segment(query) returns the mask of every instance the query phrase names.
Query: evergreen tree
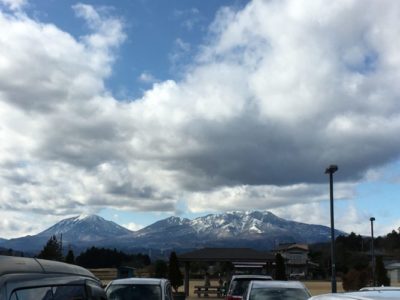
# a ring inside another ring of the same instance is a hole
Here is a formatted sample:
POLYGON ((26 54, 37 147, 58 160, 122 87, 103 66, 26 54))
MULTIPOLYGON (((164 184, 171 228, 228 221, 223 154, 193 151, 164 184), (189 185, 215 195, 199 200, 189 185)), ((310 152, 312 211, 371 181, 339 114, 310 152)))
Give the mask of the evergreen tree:
POLYGON ((167 263, 163 260, 157 260, 155 263, 155 273, 154 277, 157 278, 166 278, 167 276, 168 268, 167 263))
POLYGON ((171 252, 169 260, 168 279, 169 279, 174 290, 175 290, 176 293, 179 287, 179 286, 183 285, 183 276, 179 268, 179 264, 177 256, 175 252, 171 252))
POLYGON ((71 264, 75 264, 75 259, 74 254, 72 249, 71 248, 68 252, 66 257, 65 258, 65 262, 71 264))
POLYGON ((280 253, 277 253, 275 259, 275 264, 276 268, 275 271, 275 279, 278 280, 287 280, 285 267, 285 263, 284 259, 280 253))
POLYGON ((377 256, 375 261, 376 263, 375 271, 376 275, 376 280, 377 286, 390 286, 390 280, 387 275, 387 272, 383 263, 382 257, 381 256, 377 256))
POLYGON ((63 260, 62 255, 61 248, 61 244, 57 239, 55 235, 53 235, 48 241, 47 243, 39 254, 38 258, 46 259, 50 260, 61 261, 63 260))
POLYGON ((359 270, 355 269, 352 269, 348 271, 343 277, 342 285, 344 290, 347 291, 356 291, 363 287, 367 286, 368 283, 371 279, 369 275, 371 270, 367 268, 359 270))

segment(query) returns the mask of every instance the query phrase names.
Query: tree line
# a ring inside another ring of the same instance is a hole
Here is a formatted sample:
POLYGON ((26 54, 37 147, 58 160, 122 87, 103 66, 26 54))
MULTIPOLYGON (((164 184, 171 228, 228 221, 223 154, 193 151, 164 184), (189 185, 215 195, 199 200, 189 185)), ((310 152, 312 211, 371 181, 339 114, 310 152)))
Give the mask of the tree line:
MULTIPOLYGON (((86 268, 114 268, 122 266, 128 266, 136 268, 142 268, 150 265, 151 261, 150 257, 141 253, 137 254, 129 254, 113 249, 100 248, 92 247, 83 252, 75 258, 72 248, 70 249, 65 257, 63 257, 62 250, 62 243, 58 240, 56 236, 52 236, 48 241, 37 257, 42 259, 46 259, 58 261, 64 261, 68 263, 79 265, 86 268)), ((164 260, 157 260, 154 264, 154 272, 153 276, 157 278, 168 278, 176 292, 183 283, 183 276, 179 268, 179 264, 177 256, 175 252, 171 252, 168 265, 164 260)))
POLYGON ((92 247, 81 253, 76 258, 72 249, 69 249, 66 256, 63 256, 62 245, 61 240, 60 242, 54 234, 48 241, 41 251, 37 256, 38 258, 59 261, 64 261, 68 263, 79 265, 86 268, 114 268, 122 265, 137 268, 141 268, 150 265, 151 263, 150 257, 141 253, 137 254, 127 254, 121 251, 115 249, 111 249, 92 247))
MULTIPOLYGON (((384 260, 391 260, 400 261, 400 232, 393 231, 385 236, 378 237, 373 240, 369 237, 358 235, 353 232, 348 235, 342 235, 337 237, 335 242, 336 258, 336 267, 337 275, 342 278, 344 290, 355 290, 365 286, 371 285, 373 280, 372 259, 371 251, 373 242, 375 253, 375 285, 390 285, 390 281, 388 277, 384 264, 384 260)), ((331 272, 330 253, 330 243, 321 243, 319 244, 310 245, 310 260, 318 264, 318 268, 314 271, 319 278, 329 278, 331 272)))

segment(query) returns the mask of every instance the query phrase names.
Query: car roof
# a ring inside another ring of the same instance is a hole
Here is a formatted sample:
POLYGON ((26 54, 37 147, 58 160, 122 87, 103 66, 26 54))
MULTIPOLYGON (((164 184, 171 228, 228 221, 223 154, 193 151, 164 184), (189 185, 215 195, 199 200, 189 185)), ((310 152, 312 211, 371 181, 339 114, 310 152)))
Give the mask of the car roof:
POLYGON ((297 281, 282 281, 272 280, 270 281, 252 281, 252 288, 256 289, 261 288, 299 288, 304 289, 305 287, 301 282, 297 281))
POLYGON ((0 276, 11 274, 41 273, 42 274, 55 274, 78 275, 92 278, 98 280, 91 272, 84 268, 78 266, 65 263, 34 258, 18 257, 6 256, 0 255, 0 276))
POLYGON ((160 285, 168 281, 167 279, 151 278, 140 278, 134 277, 136 278, 131 278, 117 279, 110 282, 110 285, 129 285, 133 284, 138 285, 142 284, 143 285, 160 285))
POLYGON ((375 290, 369 290, 367 291, 360 291, 344 293, 331 294, 327 294, 315 296, 309 299, 316 300, 354 300, 379 300, 383 299, 390 300, 396 300, 400 299, 400 290, 384 290, 386 291, 380 290, 381 291, 375 290))
POLYGON ((271 276, 263 275, 233 275, 232 278, 232 280, 241 279, 248 279, 252 280, 255 279, 253 280, 260 279, 268 279, 272 280, 272 278, 271 276))
POLYGON ((399 291, 400 289, 400 287, 386 286, 382 286, 380 287, 365 287, 360 289, 360 291, 380 291, 391 290, 395 290, 399 291))

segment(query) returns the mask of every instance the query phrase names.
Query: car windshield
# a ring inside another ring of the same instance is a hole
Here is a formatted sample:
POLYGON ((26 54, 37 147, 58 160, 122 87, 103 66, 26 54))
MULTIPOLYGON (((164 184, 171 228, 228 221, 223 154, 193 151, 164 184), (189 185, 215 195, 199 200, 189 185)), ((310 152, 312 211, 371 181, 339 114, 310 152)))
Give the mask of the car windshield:
POLYGON ((132 284, 130 285, 111 285, 107 290, 107 296, 109 300, 161 300, 161 289, 159 285, 132 284))
POLYGON ((305 300, 309 298, 310 296, 305 290, 301 289, 289 288, 291 289, 279 288, 275 289, 267 288, 260 288, 256 289, 252 289, 250 295, 249 299, 252 300, 284 300, 288 299, 295 300, 305 300))

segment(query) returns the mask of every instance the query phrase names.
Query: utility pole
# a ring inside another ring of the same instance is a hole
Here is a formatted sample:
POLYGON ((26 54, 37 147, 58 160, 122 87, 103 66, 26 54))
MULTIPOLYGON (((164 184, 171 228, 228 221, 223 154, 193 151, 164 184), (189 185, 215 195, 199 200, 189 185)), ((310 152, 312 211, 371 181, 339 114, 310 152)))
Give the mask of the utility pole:
POLYGON ((333 173, 335 173, 338 169, 337 165, 331 165, 325 170, 325 174, 329 174, 330 192, 330 210, 331 232, 331 287, 332 293, 336 293, 337 291, 336 273, 335 256, 335 241, 334 220, 334 210, 333 199, 334 201, 333 194, 333 173))

